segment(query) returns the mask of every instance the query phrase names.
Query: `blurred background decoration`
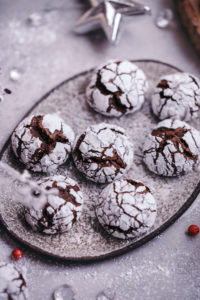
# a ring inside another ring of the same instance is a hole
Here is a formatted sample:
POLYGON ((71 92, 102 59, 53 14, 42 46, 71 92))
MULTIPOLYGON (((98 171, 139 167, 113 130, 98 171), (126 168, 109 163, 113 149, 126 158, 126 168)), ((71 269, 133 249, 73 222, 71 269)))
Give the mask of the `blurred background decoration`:
POLYGON ((105 0, 101 1, 97 0, 90 0, 91 7, 79 20, 76 24, 74 29, 76 33, 82 34, 87 33, 96 29, 100 27, 102 28, 107 38, 111 43, 115 43, 117 39, 122 19, 136 15, 144 14, 148 13, 149 14, 151 10, 150 7, 139 3, 135 1, 123 0, 105 0))
POLYGON ((200 55, 200 0, 175 0, 175 3, 182 23, 187 32, 188 35, 191 41, 198 52, 200 55))

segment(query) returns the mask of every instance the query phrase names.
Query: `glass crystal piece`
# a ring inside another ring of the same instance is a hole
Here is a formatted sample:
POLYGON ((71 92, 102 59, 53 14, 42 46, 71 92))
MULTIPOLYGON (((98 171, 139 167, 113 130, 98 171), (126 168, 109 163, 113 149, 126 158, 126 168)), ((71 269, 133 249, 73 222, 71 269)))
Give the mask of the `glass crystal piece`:
POLYGON ((18 81, 21 77, 20 71, 16 69, 12 69, 10 72, 10 79, 14 81, 18 81))
POLYGON ((104 292, 101 292, 96 296, 96 300, 110 300, 112 299, 108 297, 104 292))
POLYGON ((42 16, 38 13, 31 13, 33 14, 29 15, 28 20, 27 18, 28 24, 29 24, 34 27, 40 26, 42 22, 42 16))
POLYGON ((75 300, 75 294, 71 286, 70 286, 66 284, 63 285, 57 288, 54 292, 54 300, 75 300))
POLYGON ((173 14, 172 10, 167 8, 168 9, 161 10, 158 14, 156 18, 156 23, 157 27, 162 28, 167 28, 171 23, 173 19, 173 14))
POLYGON ((3 95, 0 94, 0 102, 3 102, 4 98, 3 95))

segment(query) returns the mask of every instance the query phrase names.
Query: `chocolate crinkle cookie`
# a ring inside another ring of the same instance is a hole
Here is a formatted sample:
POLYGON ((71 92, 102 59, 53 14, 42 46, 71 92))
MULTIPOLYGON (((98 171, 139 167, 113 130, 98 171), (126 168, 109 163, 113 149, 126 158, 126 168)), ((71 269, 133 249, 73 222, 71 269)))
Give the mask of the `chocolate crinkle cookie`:
POLYGON ((0 262, 0 299, 5 300, 26 300, 27 298, 26 283, 24 276, 13 264, 0 262))
POLYGON ((129 61, 125 60, 126 61, 110 61, 106 64, 96 69, 91 79, 86 91, 87 99, 89 105, 95 110, 100 113, 104 115, 109 116, 119 117, 125 114, 132 113, 140 109, 144 101, 145 97, 145 93, 148 87, 146 77, 143 71, 134 64, 129 61))
POLYGON ((119 178, 129 169, 133 161, 133 145, 125 133, 124 129, 115 125, 108 124, 104 123, 99 124, 90 126, 86 130, 86 131, 77 138, 73 151, 73 156, 75 164, 79 171, 83 173, 89 180, 99 183, 107 183, 119 178))
POLYGON ((122 179, 114 182, 107 186, 101 193, 96 206, 96 213, 98 220, 101 225, 108 233, 114 237, 122 239, 135 238, 147 233, 154 224, 156 217, 157 210, 156 207, 156 202, 148 187, 141 182, 135 180, 129 179, 122 179))
POLYGON ((188 121, 199 116, 200 108, 200 80, 193 75, 185 73, 177 73, 161 77, 160 81, 154 91, 152 98, 152 109, 155 115, 161 120, 169 118, 182 120, 183 121, 188 121))
POLYGON ((27 166, 26 167, 32 171, 39 172, 46 172, 50 173, 55 171, 58 166, 62 164, 68 159, 75 136, 73 131, 71 127, 66 124, 61 118, 55 115, 51 114, 47 114, 43 115, 36 115, 25 118, 16 128, 12 135, 12 147, 15 154, 19 159, 23 163, 27 166))
MULTIPOLYGON (((31 205, 31 200, 30 198, 29 206, 24 208, 25 217, 26 221, 32 228, 35 231, 44 232, 42 233, 51 234, 62 233, 70 230, 75 222, 78 220, 81 214, 83 201, 83 196, 81 191, 77 183, 73 179, 59 175, 55 175, 45 179, 45 178, 38 182, 38 185, 45 190, 50 192, 41 197, 42 204, 40 207, 31 205)), ((39 195, 36 190, 35 196, 39 195)))
POLYGON ((178 120, 167 119, 159 123, 147 138, 143 149, 144 157, 144 161, 147 166, 149 170, 159 175, 168 176, 174 176, 186 174, 194 169, 199 167, 200 159, 200 132, 186 123, 182 121, 178 120))

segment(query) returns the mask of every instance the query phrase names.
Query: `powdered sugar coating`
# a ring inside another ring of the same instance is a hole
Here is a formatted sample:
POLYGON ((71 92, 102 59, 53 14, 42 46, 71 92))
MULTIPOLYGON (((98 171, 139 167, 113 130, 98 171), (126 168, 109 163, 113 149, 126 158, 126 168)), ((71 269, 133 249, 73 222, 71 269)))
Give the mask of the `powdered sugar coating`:
POLYGON ((73 151, 73 156, 75 164, 79 171, 83 173, 89 180, 100 183, 107 183, 119 178, 129 169, 133 161, 134 152, 133 151, 133 145, 125 133, 124 129, 118 126, 110 124, 104 123, 93 125, 87 128, 85 132, 77 138, 73 151))
POLYGON ((70 153, 72 145, 74 141, 75 136, 73 131, 71 127, 66 124, 61 118, 56 115, 52 114, 42 114, 28 117, 23 120, 16 128, 12 135, 12 147, 15 154, 26 167, 31 170, 37 172, 46 172, 50 173, 55 171, 59 165, 63 164, 67 160, 70 153))
POLYGON ((81 214, 83 201, 83 196, 77 183, 73 179, 59 175, 54 175, 54 176, 43 179, 37 183, 44 189, 49 190, 53 189, 59 193, 57 194, 50 194, 43 196, 46 198, 43 207, 39 209, 35 207, 25 207, 25 218, 28 223, 32 228, 33 230, 42 232, 48 234, 52 234, 65 232, 70 230, 75 222, 78 220, 81 214))
POLYGON ((156 202, 148 187, 141 182, 133 180, 127 179, 121 179, 123 180, 118 180, 111 184, 106 187, 101 193, 97 203, 96 209, 96 213, 98 220, 104 229, 110 234, 115 237, 123 239, 130 238, 134 238, 139 236, 147 232, 153 225, 155 221, 156 217, 156 202))
POLYGON ((185 121, 189 121, 199 116, 200 108, 200 80, 193 75, 186 73, 177 73, 165 76, 162 76, 157 86, 154 91, 152 98, 152 109, 155 115, 159 117, 161 120, 169 118, 178 119, 185 121))
POLYGON ((26 283, 24 277, 24 276, 13 264, 9 264, 1 262, 0 263, 0 299, 11 300, 23 300, 27 299, 26 294, 26 283))
POLYGON ((173 176, 182 175, 187 173, 193 170, 194 168, 199 166, 200 160, 200 132, 183 121, 177 120, 168 119, 161 122, 157 125, 149 136, 148 136, 143 148, 144 156, 144 161, 147 166, 149 170, 159 175, 168 176, 173 176))
POLYGON ((140 109, 145 99, 145 93, 148 87, 146 77, 143 71, 138 67, 134 64, 129 61, 126 60, 122 61, 110 61, 96 69, 92 76, 89 84, 86 91, 87 99, 88 103, 93 109, 102 114, 108 116, 112 116, 119 117, 125 114, 132 113, 140 109))

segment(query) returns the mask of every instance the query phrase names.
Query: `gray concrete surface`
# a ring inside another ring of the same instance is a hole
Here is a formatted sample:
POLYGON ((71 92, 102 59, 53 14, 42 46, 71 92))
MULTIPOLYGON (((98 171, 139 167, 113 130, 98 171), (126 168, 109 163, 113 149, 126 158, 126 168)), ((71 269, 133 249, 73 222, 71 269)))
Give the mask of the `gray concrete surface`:
MULTIPOLYGON (((119 44, 114 47, 108 44, 101 34, 80 37, 73 34, 73 25, 86 8, 86 0, 68 0, 32 0, 0 0, 0 86, 13 90, 11 95, 5 95, 5 100, 0 105, 0 146, 2 147, 8 136, 27 110, 47 91, 68 77, 97 65, 108 58, 153 59, 164 61, 199 76, 200 72, 200 61, 176 19, 169 28, 162 30, 157 28, 154 21, 156 15, 160 9, 172 6, 172 0, 146 0, 146 4, 150 5, 152 9, 152 16, 136 16, 131 23, 122 24, 122 36, 119 44), (27 23, 27 19, 31 13, 39 13, 41 17, 41 26, 31 26, 27 23), (17 68, 21 74, 20 80, 15 82, 9 79, 10 70, 17 68)), ((52 299, 52 292, 60 285, 66 283, 72 286, 78 300, 89 300, 96 299, 96 295, 102 291, 118 300, 160 300, 181 300, 193 300, 200 299, 200 235, 194 238, 188 237, 185 233, 188 226, 193 223, 200 224, 200 196, 186 213, 173 225, 161 235, 142 247, 112 260, 86 265, 71 265, 67 263, 57 262, 52 259, 43 257, 26 248, 17 242, 0 227, 0 260, 10 261, 10 253, 16 246, 24 249, 24 258, 16 264, 24 267, 27 271, 27 279, 30 300, 45 300, 52 299)))

